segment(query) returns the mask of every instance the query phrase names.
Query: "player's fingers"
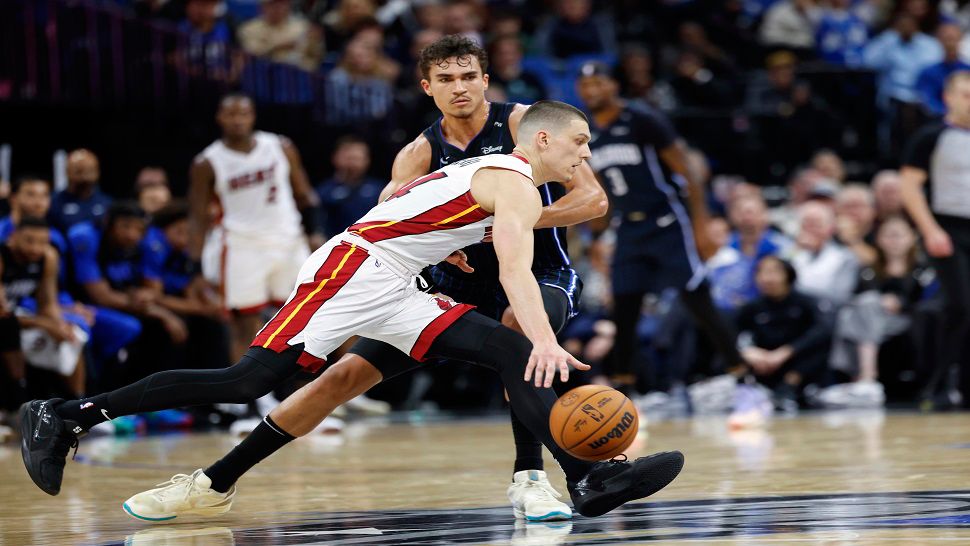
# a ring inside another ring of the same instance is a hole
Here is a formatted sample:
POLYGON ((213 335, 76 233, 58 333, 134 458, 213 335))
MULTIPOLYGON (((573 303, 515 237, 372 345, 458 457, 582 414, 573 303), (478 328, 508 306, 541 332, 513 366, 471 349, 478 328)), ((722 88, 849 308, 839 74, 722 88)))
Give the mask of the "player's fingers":
POLYGON ((564 383, 569 380, 569 367, 566 361, 560 362, 560 380, 564 383))
POLYGON ((524 380, 528 382, 531 378, 536 367, 536 360, 534 355, 530 355, 530 357, 526 367, 524 376, 524 380))
POLYGON ((574 368, 578 370, 585 371, 591 369, 591 366, 580 361, 571 355, 568 358, 569 364, 574 368))

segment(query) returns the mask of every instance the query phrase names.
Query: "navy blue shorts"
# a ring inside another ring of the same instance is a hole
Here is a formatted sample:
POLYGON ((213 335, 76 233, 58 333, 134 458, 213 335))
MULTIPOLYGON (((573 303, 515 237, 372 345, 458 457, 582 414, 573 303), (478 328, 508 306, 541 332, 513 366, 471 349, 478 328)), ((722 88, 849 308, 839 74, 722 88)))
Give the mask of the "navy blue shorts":
POLYGON ((691 225, 680 221, 674 221, 668 225, 659 228, 654 221, 647 220, 642 222, 623 222, 617 232, 616 246, 611 271, 612 290, 614 294, 658 293, 668 288, 694 289, 703 281, 705 273, 702 262, 696 250, 691 225))

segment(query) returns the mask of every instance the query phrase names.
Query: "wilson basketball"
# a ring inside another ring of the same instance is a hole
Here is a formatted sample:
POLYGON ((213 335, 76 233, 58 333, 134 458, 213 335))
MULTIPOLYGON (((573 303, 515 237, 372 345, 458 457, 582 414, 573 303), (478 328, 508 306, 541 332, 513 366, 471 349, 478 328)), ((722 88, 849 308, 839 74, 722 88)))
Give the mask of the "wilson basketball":
POLYGON ((558 445, 575 457, 589 461, 607 460, 624 452, 630 445, 636 436, 638 428, 638 413, 632 401, 617 390, 601 385, 586 385, 571 390, 559 398, 553 407, 550 416, 550 430, 554 439, 558 445))

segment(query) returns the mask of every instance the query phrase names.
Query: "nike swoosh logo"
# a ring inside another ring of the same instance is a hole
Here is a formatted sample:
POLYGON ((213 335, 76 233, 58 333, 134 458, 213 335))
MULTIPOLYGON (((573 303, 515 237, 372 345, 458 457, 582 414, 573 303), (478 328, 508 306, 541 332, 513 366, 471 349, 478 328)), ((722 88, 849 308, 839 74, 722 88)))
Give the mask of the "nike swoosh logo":
POLYGON ((112 419, 107 413, 105 409, 100 409, 100 411, 105 418, 105 419, 110 420, 112 419))

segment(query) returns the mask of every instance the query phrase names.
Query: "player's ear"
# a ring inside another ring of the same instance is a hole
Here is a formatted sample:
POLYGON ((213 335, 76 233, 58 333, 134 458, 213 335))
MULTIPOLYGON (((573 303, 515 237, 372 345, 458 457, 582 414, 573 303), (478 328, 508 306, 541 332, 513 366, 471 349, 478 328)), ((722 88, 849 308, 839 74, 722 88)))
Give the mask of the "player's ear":
POLYGON ((550 139, 550 135, 545 131, 541 130, 536 133, 536 141, 539 148, 544 150, 549 147, 550 139))
POLYGON ((483 81, 483 89, 487 90, 489 86, 489 76, 486 72, 482 77, 483 81))
POLYGON ((422 88, 427 96, 432 96, 432 93, 430 87, 430 82, 426 79, 421 79, 420 84, 422 88))

